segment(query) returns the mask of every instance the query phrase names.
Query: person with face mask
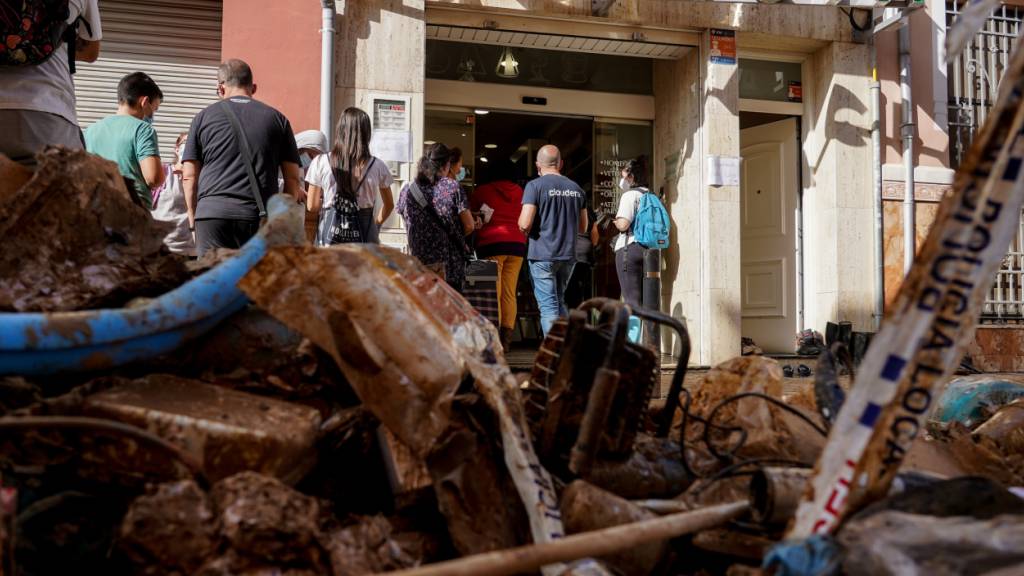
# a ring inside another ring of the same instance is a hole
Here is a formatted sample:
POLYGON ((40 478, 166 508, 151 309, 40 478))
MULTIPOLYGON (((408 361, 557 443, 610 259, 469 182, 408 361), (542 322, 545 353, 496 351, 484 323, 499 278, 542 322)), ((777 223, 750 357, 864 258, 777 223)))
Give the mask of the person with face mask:
MULTIPOLYGON (((296 147, 299 153, 299 165, 303 186, 308 193, 310 184, 304 179, 313 161, 320 156, 327 153, 329 148, 327 138, 320 130, 305 130, 295 135, 296 147)), ((307 210, 305 221, 305 233, 307 238, 311 243, 315 243, 319 214, 307 210)), ((279 186, 283 187, 283 176, 279 174, 279 186)))
POLYGON ((182 174, 183 166, 181 162, 187 138, 187 132, 181 132, 176 141, 173 163, 164 163, 165 181, 160 187, 154 189, 152 200, 153 204, 152 215, 155 220, 172 223, 174 227, 164 238, 164 243, 171 252, 195 257, 195 244, 188 225, 188 217, 182 182, 182 174))
POLYGON ((299 153, 301 171, 304 178, 307 171, 312 162, 320 155, 328 152, 328 144, 326 136, 318 130, 306 130, 299 133, 295 136, 296 146, 299 153))
POLYGON ((152 190, 164 183, 165 171, 160 159, 157 134, 152 125, 152 119, 163 99, 163 94, 156 82, 142 71, 123 76, 118 85, 118 110, 116 114, 107 117, 90 126, 84 133, 86 150, 116 163, 122 175, 133 184, 135 193, 141 204, 148 209, 152 209, 152 190))
POLYGON ((615 226, 620 232, 613 244, 615 252, 616 269, 624 302, 634 308, 640 307, 642 302, 642 290, 644 263, 646 249, 635 240, 633 232, 633 224, 640 199, 648 190, 648 166, 646 157, 642 156, 629 161, 620 174, 619 186, 622 192, 614 222, 615 226))

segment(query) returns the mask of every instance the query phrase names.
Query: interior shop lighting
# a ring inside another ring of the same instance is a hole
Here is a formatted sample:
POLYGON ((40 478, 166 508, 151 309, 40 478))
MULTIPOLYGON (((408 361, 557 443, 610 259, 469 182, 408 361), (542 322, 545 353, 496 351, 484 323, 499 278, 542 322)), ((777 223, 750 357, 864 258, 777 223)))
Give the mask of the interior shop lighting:
POLYGON ((511 48, 505 47, 497 64, 495 72, 498 76, 506 78, 516 78, 519 74, 519 64, 512 52, 511 48))

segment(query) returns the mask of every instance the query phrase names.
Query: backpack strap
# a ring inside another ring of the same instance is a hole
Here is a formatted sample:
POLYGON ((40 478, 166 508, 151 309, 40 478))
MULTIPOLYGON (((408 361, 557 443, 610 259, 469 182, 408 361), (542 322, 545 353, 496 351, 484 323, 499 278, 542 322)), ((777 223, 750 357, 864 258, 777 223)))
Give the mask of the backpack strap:
POLYGON ((76 72, 76 55, 78 36, 78 25, 84 24, 87 32, 91 37, 93 33, 91 26, 82 16, 78 16, 75 20, 68 25, 63 34, 63 40, 67 47, 68 64, 70 74, 74 75, 76 72))
POLYGON ((428 202, 423 194, 414 178, 410 184, 409 191, 417 205, 419 205, 449 237, 450 241, 461 250, 465 256, 468 252, 465 239, 456 237, 451 227, 446 225, 434 208, 433 204, 428 202))
MULTIPOLYGON (((362 175, 357 185, 354 189, 356 195, 356 199, 358 199, 358 194, 376 161, 376 157, 371 156, 371 160, 364 170, 362 175)), ((341 168, 332 165, 332 172, 335 178, 336 190, 336 199, 340 190, 340 176, 342 175, 341 168)), ((334 204, 337 205, 337 199, 334 204)))
POLYGON ((221 100, 221 106, 232 127, 233 132, 236 140, 242 153, 241 158, 244 165, 251 190, 255 198, 258 207, 260 220, 266 218, 266 210, 258 183, 253 165, 253 155, 248 141, 242 129, 237 116, 230 106, 229 99, 221 100))

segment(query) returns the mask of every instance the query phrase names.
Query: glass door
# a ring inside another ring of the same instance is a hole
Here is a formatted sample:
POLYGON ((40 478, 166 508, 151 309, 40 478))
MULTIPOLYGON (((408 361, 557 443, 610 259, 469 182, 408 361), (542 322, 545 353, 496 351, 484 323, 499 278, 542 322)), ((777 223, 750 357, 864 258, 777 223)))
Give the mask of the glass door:
MULTIPOLYGON (((651 159, 653 146, 653 130, 650 122, 642 121, 596 119, 594 123, 594 169, 592 207, 595 215, 606 214, 614 216, 617 211, 619 199, 622 193, 618 186, 621 170, 632 159, 644 155, 648 158, 649 180, 653 180, 653 163, 651 159)), ((594 295, 618 299, 621 293, 616 273, 614 253, 611 246, 607 244, 596 249, 596 264, 594 268, 594 295)), ((652 181, 652 189, 657 193, 657 189, 652 181)))

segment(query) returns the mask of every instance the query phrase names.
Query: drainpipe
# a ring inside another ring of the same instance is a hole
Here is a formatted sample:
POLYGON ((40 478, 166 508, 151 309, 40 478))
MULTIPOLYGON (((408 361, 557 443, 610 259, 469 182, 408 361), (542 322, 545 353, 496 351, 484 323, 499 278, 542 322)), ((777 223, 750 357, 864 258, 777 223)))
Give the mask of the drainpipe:
POLYGON ((881 132, 880 119, 881 106, 880 85, 877 68, 877 51, 874 34, 872 35, 870 50, 872 81, 870 88, 871 112, 871 127, 874 207, 875 229, 874 247, 876 272, 875 277, 874 330, 879 330, 884 312, 885 292, 884 265, 884 224, 883 220, 881 132))
POLYGON ((322 40, 320 94, 320 129, 326 136, 330 147, 332 135, 333 102, 334 92, 333 70, 335 26, 335 0, 321 0, 322 12, 322 26, 321 30, 322 40))
POLYGON ((916 247, 915 192, 913 147, 915 135, 914 114, 911 86, 910 25, 909 16, 904 26, 899 29, 899 49, 902 114, 901 130, 903 142, 903 159, 905 183, 903 210, 904 258, 904 272, 908 273, 914 261, 916 247))

